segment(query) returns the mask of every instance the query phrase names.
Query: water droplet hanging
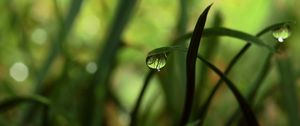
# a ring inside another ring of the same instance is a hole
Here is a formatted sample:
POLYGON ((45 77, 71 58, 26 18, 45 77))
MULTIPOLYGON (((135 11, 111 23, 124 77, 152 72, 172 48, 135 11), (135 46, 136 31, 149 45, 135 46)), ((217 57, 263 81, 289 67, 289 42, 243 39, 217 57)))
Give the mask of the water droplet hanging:
POLYGON ((148 53, 146 60, 146 64, 150 69, 154 69, 158 71, 159 71, 166 65, 167 61, 167 53, 172 49, 169 47, 161 47, 163 48, 158 48, 153 50, 148 53))
POLYGON ((154 69, 156 69, 158 71, 166 65, 167 59, 167 55, 164 53, 160 54, 152 55, 151 56, 147 56, 146 60, 146 64, 149 68, 154 69))
POLYGON ((272 34, 274 38, 278 40, 278 42, 284 42, 284 40, 288 38, 290 35, 291 34, 290 29, 288 25, 284 25, 282 26, 277 28, 272 31, 272 34))

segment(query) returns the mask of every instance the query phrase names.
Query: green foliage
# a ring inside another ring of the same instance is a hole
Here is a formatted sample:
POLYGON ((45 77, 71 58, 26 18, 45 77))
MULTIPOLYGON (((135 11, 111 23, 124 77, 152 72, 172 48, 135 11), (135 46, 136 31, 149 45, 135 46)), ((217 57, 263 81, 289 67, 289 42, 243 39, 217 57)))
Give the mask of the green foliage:
POLYGON ((299 122, 299 73, 299 34, 299 26, 293 21, 273 23, 282 20, 292 20, 299 19, 298 12, 294 11, 292 0, 280 3, 275 2, 239 1, 215 2, 212 8, 208 1, 188 1, 184 0, 174 1, 160 0, 146 1, 128 0, 114 1, 104 0, 98 1, 94 0, 86 1, 81 0, 27 1, 15 1, 5 0, 0 2, 0 113, 0 125, 26 126, 31 125, 97 126, 101 125, 120 126, 187 125, 191 126, 198 125, 289 125, 296 126, 299 122), (254 36, 250 31, 256 31, 262 27, 264 28, 254 36), (199 10, 204 10, 200 17, 199 10))

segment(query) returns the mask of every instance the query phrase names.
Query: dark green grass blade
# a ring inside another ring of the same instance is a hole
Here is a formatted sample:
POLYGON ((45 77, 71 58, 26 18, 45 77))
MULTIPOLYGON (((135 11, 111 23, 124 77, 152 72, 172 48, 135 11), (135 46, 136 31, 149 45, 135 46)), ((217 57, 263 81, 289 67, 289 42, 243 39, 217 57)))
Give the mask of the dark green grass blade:
POLYGON ((187 77, 186 90, 184 106, 183 113, 182 113, 179 125, 181 125, 182 126, 187 124, 190 115, 194 97, 195 83, 195 70, 197 55, 199 46, 206 20, 207 16, 208 13, 211 6, 210 4, 203 12, 200 16, 195 27, 191 40, 188 51, 187 55, 186 66, 187 77))
POLYGON ((297 96, 296 87, 296 83, 294 70, 292 66, 291 60, 289 58, 287 54, 278 54, 280 55, 276 57, 277 65, 280 78, 280 84, 282 95, 283 104, 289 121, 289 125, 292 126, 297 126, 300 124, 298 100, 297 96))
POLYGON ((204 63, 221 77, 221 79, 225 81, 228 87, 234 95, 238 102, 242 110, 248 125, 253 126, 257 126, 259 125, 257 120, 256 119, 255 115, 252 110, 250 106, 238 90, 235 86, 232 81, 227 78, 222 72, 221 70, 220 70, 212 64, 207 61, 202 57, 199 55, 198 54, 198 58, 204 63))
MULTIPOLYGON (((264 81, 268 74, 271 67, 271 59, 273 55, 272 53, 269 53, 262 66, 262 68, 258 74, 257 77, 253 83, 254 84, 251 84, 252 87, 250 88, 248 93, 247 94, 246 98, 251 105, 253 105, 255 97, 258 91, 261 86, 262 82, 264 81)), ((226 124, 227 126, 231 126, 234 121, 235 120, 237 119, 240 113, 239 109, 237 109, 229 118, 226 124)))
POLYGON ((12 108, 17 106, 18 105, 25 103, 37 103, 43 106, 48 106, 50 105, 50 101, 46 98, 39 96, 29 96, 27 97, 23 96, 20 96, 16 97, 10 98, 0 102, 0 112, 4 112, 10 110, 12 108))
MULTIPOLYGON (((200 105, 201 105, 200 102, 203 101, 204 101, 205 97, 203 97, 204 92, 206 92, 208 80, 208 67, 203 64, 200 64, 199 67, 199 73, 200 77, 199 78, 197 87, 196 91, 195 100, 195 105, 193 109, 194 110, 197 110, 200 105)), ((201 48, 203 49, 201 53, 208 61, 211 61, 214 57, 215 56, 217 51, 216 50, 219 45, 219 38, 217 37, 209 37, 204 41, 202 46, 201 48), (214 44, 210 43, 212 42, 216 42, 214 44)), ((213 26, 214 27, 220 27, 223 21, 222 20, 222 16, 220 11, 217 11, 217 12, 214 17, 213 26)), ((195 111, 193 114, 193 118, 196 116, 194 115, 198 112, 195 111)))
POLYGON ((138 118, 137 120, 138 111, 142 102, 142 100, 146 91, 147 88, 151 79, 155 73, 155 71, 154 70, 150 70, 147 75, 144 82, 142 89, 139 95, 135 105, 130 115, 131 115, 131 117, 130 126, 136 126, 137 124, 137 122, 138 118))
MULTIPOLYGON (((195 117, 198 119, 200 119, 199 125, 202 125, 204 122, 204 120, 206 116, 207 110, 208 112, 208 107, 209 107, 213 97, 221 85, 223 81, 221 78, 214 87, 211 92, 209 96, 202 107, 200 109, 197 116, 195 117)), ((250 49, 251 44, 247 43, 240 51, 231 61, 226 69, 224 73, 224 75, 226 75, 230 72, 233 67, 244 53, 246 52, 249 47, 250 49)))

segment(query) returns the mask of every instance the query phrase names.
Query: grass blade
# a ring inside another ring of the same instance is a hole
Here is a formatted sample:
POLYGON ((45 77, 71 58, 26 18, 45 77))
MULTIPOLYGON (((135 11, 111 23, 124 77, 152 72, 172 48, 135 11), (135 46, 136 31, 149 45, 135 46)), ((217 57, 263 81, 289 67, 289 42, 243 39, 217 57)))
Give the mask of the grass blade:
MULTIPOLYGON (((202 125, 204 122, 205 117, 208 110, 208 108, 212 99, 216 92, 219 88, 221 85, 223 81, 221 78, 214 87, 211 92, 209 96, 202 107, 200 109, 197 116, 195 117, 198 119, 200 119, 199 125, 202 125)), ((231 61, 226 69, 224 73, 224 75, 226 75, 230 72, 233 67, 244 53, 246 52, 249 47, 250 49, 251 44, 247 43, 240 51, 231 61)))
POLYGON ((181 119, 179 125, 183 125, 187 124, 190 115, 194 97, 195 83, 195 68, 198 50, 200 43, 200 39, 201 41, 202 34, 205 24, 207 16, 207 15, 212 4, 206 8, 200 16, 195 27, 191 40, 188 51, 187 55, 186 66, 187 77, 186 90, 184 106, 183 112, 181 116, 181 119))
MULTIPOLYGON (((221 36, 226 36, 234 38, 243 40, 252 44, 253 44, 264 47, 268 49, 273 52, 274 50, 273 46, 267 44, 260 39, 250 34, 235 30, 232 29, 219 27, 220 28, 210 28, 204 29, 203 33, 203 37, 221 36)), ((191 38, 192 34, 193 33, 187 33, 187 34, 173 41, 180 41, 185 40, 191 38)))
POLYGON ((256 119, 255 115, 252 110, 250 106, 235 86, 232 81, 231 81, 223 74, 221 70, 220 70, 212 64, 207 61, 202 57, 199 55, 198 54, 198 58, 204 63, 221 77, 221 79, 225 81, 228 87, 234 95, 238 102, 242 110, 246 120, 248 124, 248 125, 253 126, 257 126, 259 125, 257 120, 256 119))
MULTIPOLYGON (((205 116, 211 101, 216 92, 221 85, 222 83, 222 79, 220 79, 217 83, 215 87, 212 89, 211 93, 204 104, 200 109, 196 118, 199 119, 200 119, 200 121, 199 125, 202 125, 204 121, 205 116)), ((237 54, 230 62, 224 73, 226 75, 230 72, 233 67, 237 62, 240 57, 242 57, 245 52, 251 47, 251 43, 247 43, 237 54)), ((257 78, 253 87, 249 94, 251 95, 252 94, 258 90, 260 86, 259 86, 261 82, 265 77, 267 73, 268 69, 264 69, 266 70, 262 70, 261 74, 259 74, 263 76, 258 78, 257 78)), ((256 37, 260 37, 261 36, 267 32, 271 31, 273 29, 286 24, 288 24, 291 22, 281 22, 267 27, 262 30, 256 34, 256 37)), ((270 51, 270 53, 268 57, 271 58, 272 53, 270 51)), ((251 99, 250 96, 248 96, 247 99, 251 99)), ((237 115, 235 114, 234 115, 230 117, 234 117, 237 115)), ((268 61, 269 62, 270 61, 266 60, 266 65, 268 61)), ((238 112, 234 112, 236 113, 238 112)))
POLYGON ((280 54, 276 57, 277 61, 277 65, 280 78, 280 85, 282 93, 282 97, 285 110, 287 114, 289 122, 289 125, 294 126, 296 126, 300 124, 299 112, 298 105, 297 93, 295 89, 296 89, 296 83, 294 70, 292 66, 291 62, 287 54, 280 54))
MULTIPOLYGON (((267 55, 267 57, 264 62, 263 66, 255 80, 251 85, 253 85, 252 86, 247 94, 247 96, 246 97, 250 104, 251 103, 254 101, 257 92, 261 86, 261 84, 268 74, 271 66, 270 64, 273 53, 271 52, 270 51, 267 55)), ((266 33, 284 25, 291 25, 295 23, 296 22, 290 21, 284 21, 286 22, 282 22, 275 24, 271 25, 265 28, 256 34, 257 37, 259 37, 265 34, 266 33)), ((239 110, 236 110, 230 117, 227 122, 226 125, 232 125, 233 121, 236 119, 239 114, 239 110)))
POLYGON ((131 115, 131 117, 130 126, 136 126, 137 124, 137 119, 138 111, 142 102, 142 100, 146 91, 147 88, 151 79, 155 73, 155 71, 154 70, 150 70, 147 75, 145 80, 141 91, 139 95, 135 105, 130 115, 131 115))
POLYGON ((50 105, 50 101, 48 99, 41 96, 26 96, 28 97, 20 96, 16 96, 18 97, 10 98, 5 100, 0 103, 0 112, 4 112, 20 104, 25 103, 37 103, 43 106, 48 106, 50 105))
MULTIPOLYGON (((257 92, 262 85, 260 84, 264 81, 268 74, 271 67, 271 63, 270 65, 271 59, 273 55, 272 53, 269 53, 262 66, 262 68, 258 74, 257 77, 253 83, 251 88, 250 88, 248 93, 247 94, 246 98, 250 104, 251 102, 253 106, 253 102, 257 93, 257 92)), ((227 122, 226 125, 228 126, 232 125, 233 122, 237 117, 238 119, 237 115, 238 116, 240 111, 239 110, 238 108, 230 117, 227 122)))
MULTIPOLYGON (((198 81, 197 90, 196 88, 195 102, 196 102, 194 107, 193 110, 197 110, 200 105, 201 105, 200 102, 204 100, 203 94, 205 91, 207 87, 208 79, 208 67, 203 64, 200 64, 199 67, 199 74, 200 76, 198 81)), ((216 54, 217 51, 215 50, 218 48, 219 44, 219 38, 215 37, 210 37, 204 41, 202 46, 201 48, 203 49, 201 53, 208 61, 212 60, 216 54), (213 44, 210 43, 213 42, 217 42, 213 44)), ((218 11, 215 15, 213 21, 213 27, 220 27, 223 21, 222 20, 222 16, 220 11, 218 11)), ((193 115, 194 118, 197 112, 194 112, 193 115)))

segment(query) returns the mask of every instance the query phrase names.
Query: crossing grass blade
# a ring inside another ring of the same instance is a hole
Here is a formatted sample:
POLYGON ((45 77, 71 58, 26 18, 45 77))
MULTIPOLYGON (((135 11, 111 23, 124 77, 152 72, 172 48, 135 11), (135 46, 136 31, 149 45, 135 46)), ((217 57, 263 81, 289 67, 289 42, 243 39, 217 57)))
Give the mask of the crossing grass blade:
MULTIPOLYGON (((200 109, 197 116, 195 117, 199 120, 201 120, 198 125, 202 125, 206 116, 206 112, 208 111, 208 108, 213 97, 218 89, 222 83, 223 82, 222 79, 220 79, 212 90, 209 96, 203 105, 200 109)), ((247 43, 234 57, 230 62, 224 73, 226 75, 230 72, 233 67, 237 62, 250 47, 251 47, 252 43, 247 43)), ((255 37, 259 37, 273 29, 286 24, 290 24, 292 22, 290 21, 286 21, 288 22, 283 22, 271 25, 258 32, 255 37)), ((254 88, 250 92, 249 94, 252 94, 258 90, 261 82, 264 78, 266 76, 267 72, 265 72, 269 69, 263 69, 260 77, 259 75, 254 84, 252 84, 254 88)), ((268 52, 270 56, 268 56, 270 59, 273 53, 272 52, 268 52)), ((269 62, 270 61, 266 60, 266 65, 268 61, 269 62)), ((232 118, 237 116, 235 115, 236 116, 231 116, 232 118)), ((243 40, 247 40, 245 37, 243 40)), ((247 98, 248 99, 249 95, 247 98)), ((251 99, 250 102, 251 104, 251 99)), ((253 38, 252 40, 254 40, 253 38)))
MULTIPOLYGON (((269 72, 271 65, 271 61, 273 54, 274 53, 270 52, 267 55, 267 56, 260 71, 253 82, 253 83, 249 84, 252 86, 247 94, 246 99, 250 102, 248 103, 252 103, 254 100, 258 91, 262 85, 261 85, 263 81, 265 79, 269 72)), ((275 29, 284 25, 292 25, 296 23, 292 21, 285 21, 283 22, 277 23, 269 26, 265 28, 256 34, 257 37, 259 37, 275 29)), ((227 125, 232 125, 233 121, 238 118, 239 112, 238 108, 229 118, 226 124, 227 125)))
POLYGON ((198 55, 198 57, 204 64, 208 65, 208 67, 218 74, 221 78, 221 79, 225 81, 228 87, 234 95, 239 104, 239 105, 242 110, 248 125, 253 126, 258 126, 259 124, 255 116, 255 115, 250 106, 242 95, 238 90, 231 80, 230 80, 223 74, 221 70, 220 70, 212 64, 203 58, 202 56, 198 55))

